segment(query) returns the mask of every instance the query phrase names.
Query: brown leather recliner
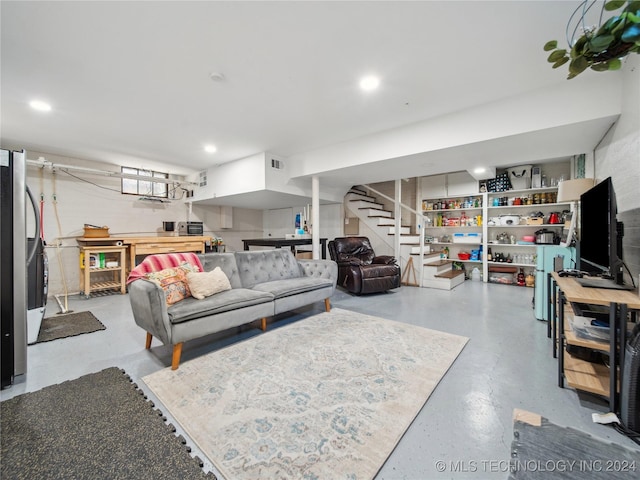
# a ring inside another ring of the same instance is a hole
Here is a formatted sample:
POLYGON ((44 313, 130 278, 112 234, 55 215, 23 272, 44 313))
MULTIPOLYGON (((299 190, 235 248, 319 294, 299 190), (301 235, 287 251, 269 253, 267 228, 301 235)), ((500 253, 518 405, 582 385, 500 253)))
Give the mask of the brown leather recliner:
POLYGON ((377 292, 381 292, 391 289, 400 287, 400 268, 396 263, 396 259, 392 256, 376 256, 367 237, 339 237, 329 242, 328 247, 331 258, 338 264, 338 276, 337 285, 342 286, 349 291, 358 295, 377 292))

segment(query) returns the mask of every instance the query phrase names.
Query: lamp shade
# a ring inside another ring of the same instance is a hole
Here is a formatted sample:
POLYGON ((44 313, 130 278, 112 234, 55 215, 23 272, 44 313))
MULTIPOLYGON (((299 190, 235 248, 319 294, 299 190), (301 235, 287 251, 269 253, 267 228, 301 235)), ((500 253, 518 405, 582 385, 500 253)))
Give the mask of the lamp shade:
POLYGON ((579 200, 581 195, 590 189, 594 186, 594 178, 580 178, 578 179, 566 180, 559 183, 558 186, 557 202, 570 202, 579 200))

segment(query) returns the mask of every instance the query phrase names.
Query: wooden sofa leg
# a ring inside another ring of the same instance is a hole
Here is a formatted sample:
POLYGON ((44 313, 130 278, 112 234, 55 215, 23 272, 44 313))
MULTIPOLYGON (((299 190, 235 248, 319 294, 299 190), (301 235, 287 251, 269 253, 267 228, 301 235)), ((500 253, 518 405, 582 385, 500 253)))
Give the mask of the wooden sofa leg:
POLYGON ((145 349, 150 349, 152 341, 152 337, 153 338, 151 334, 147 332, 146 337, 145 349))
POLYGON ((324 302, 325 304, 325 308, 326 312, 330 312, 331 308, 330 300, 329 298, 325 298, 324 302))
POLYGON ((181 354, 183 343, 181 342, 173 346, 172 363, 171 369, 173 370, 177 370, 179 366, 181 355, 181 354))
POLYGON ((265 317, 261 319, 261 327, 260 327, 262 331, 266 331, 267 329, 267 318, 265 317))

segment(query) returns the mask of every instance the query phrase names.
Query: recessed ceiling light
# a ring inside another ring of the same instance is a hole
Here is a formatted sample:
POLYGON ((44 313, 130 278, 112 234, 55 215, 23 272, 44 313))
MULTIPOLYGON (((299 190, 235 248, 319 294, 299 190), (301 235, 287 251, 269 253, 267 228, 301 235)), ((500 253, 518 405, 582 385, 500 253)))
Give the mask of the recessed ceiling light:
POLYGON ((361 79, 360 84, 360 88, 366 91, 371 91, 376 89, 380 85, 380 81, 378 77, 374 76, 366 76, 361 79))
POLYGON ((474 169, 474 173, 479 174, 487 172, 485 167, 479 167, 474 169))
POLYGON ((215 145, 209 144, 207 145, 205 145, 204 150, 208 153, 214 153, 217 151, 217 147, 215 145))
POLYGON ((29 104, 32 108, 39 111, 46 112, 51 111, 52 108, 51 105, 45 102, 38 100, 34 100, 29 103, 29 104))

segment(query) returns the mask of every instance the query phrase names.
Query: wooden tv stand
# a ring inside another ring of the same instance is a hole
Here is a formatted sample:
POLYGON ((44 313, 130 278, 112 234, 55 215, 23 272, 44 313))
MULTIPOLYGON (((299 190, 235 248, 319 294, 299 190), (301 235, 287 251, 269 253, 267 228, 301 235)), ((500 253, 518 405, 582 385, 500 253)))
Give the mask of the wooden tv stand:
MULTIPOLYGON (((551 276, 559 291, 557 302, 551 303, 552 315, 549 320, 554 322, 553 334, 554 352, 558 350, 558 385, 563 388, 566 380, 567 385, 575 389, 592 393, 608 398, 611 412, 617 412, 619 405, 619 388, 621 381, 621 367, 624 361, 624 348, 628 326, 626 322, 629 311, 640 310, 640 298, 635 291, 617 290, 583 287, 573 277, 561 277, 555 271, 551 276), (609 341, 600 341, 581 337, 575 334, 568 321, 574 314, 571 303, 603 306, 608 309, 609 321, 609 341), (565 350, 569 344, 609 354, 609 367, 573 357, 565 350), (557 331, 555 327, 556 317, 558 321, 557 331), (619 327, 624 323, 624 329, 619 327)), ((555 286, 552 287, 555 299, 555 286)))

